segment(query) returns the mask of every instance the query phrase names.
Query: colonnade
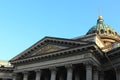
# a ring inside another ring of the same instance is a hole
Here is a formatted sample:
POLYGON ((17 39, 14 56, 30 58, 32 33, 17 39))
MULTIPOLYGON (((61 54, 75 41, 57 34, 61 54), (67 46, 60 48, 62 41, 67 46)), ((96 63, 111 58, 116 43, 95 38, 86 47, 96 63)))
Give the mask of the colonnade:
MULTIPOLYGON (((20 76, 16 73, 13 77, 13 80, 106 80, 108 79, 103 79, 106 77, 104 77, 105 75, 103 71, 98 71, 100 70, 96 67, 90 64, 87 64, 85 65, 81 68, 79 65, 76 69, 76 66, 72 65, 66 65, 61 67, 65 69, 62 70, 61 68, 57 67, 53 67, 47 68, 47 71, 46 71, 42 69, 33 70, 34 74, 35 73, 34 77, 36 78, 32 79, 28 78, 30 77, 29 73, 30 75, 30 71, 22 72, 21 71, 22 77, 22 79, 21 78, 19 79, 16 77, 20 76), (78 68, 80 67, 80 69, 78 68), (49 72, 49 76, 48 74, 49 72), (44 76, 44 78, 42 77, 44 76), (44 72, 44 75, 43 74, 44 72)), ((116 80, 120 80, 120 69, 117 69, 116 72, 116 80)), ((9 79, 0 79, 1 80, 11 80, 9 79)), ((109 76, 111 76, 110 74, 109 76)))
MULTIPOLYGON (((62 75, 58 75, 58 69, 60 72, 60 68, 53 66, 55 67, 52 67, 48 68, 50 73, 49 77, 50 75, 50 77, 45 79, 44 77, 44 80, 104 80, 103 76, 102 78, 103 74, 99 74, 99 72, 97 68, 96 67, 92 68, 94 67, 90 64, 88 64, 84 65, 81 69, 83 69, 84 73, 83 72, 81 73, 80 74, 78 70, 80 69, 76 70, 76 66, 74 65, 67 65, 63 66, 66 70, 65 77, 60 76, 62 75), (102 76, 101 77, 101 78, 98 77, 102 76), (82 76, 83 79, 81 79, 82 76), (57 77, 59 76, 59 78, 57 77), (84 75, 84 79, 83 77, 84 75)), ((44 70, 40 69, 36 69, 38 70, 34 70, 35 74, 35 79, 33 80, 43 80, 41 79, 42 75, 42 74, 44 70)), ((29 76, 29 71, 27 72, 21 72, 23 75, 22 80, 28 80, 29 76)), ((17 77, 18 76, 13 76, 13 80, 18 80, 17 77)))
MULTIPOLYGON (((19 76, 17 73, 13 76, 13 80, 100 80, 104 80, 105 77, 103 76, 105 75, 103 71, 101 71, 96 67, 91 64, 84 64, 86 65, 81 66, 83 67, 79 66, 76 67, 76 65, 68 65, 62 66, 63 69, 60 68, 62 67, 54 67, 56 66, 48 68, 47 68, 45 72, 45 69, 37 69, 32 71, 35 73, 34 77, 36 78, 32 79, 28 78, 30 77, 29 73, 30 74, 31 71, 21 72, 20 72, 22 75, 22 79, 21 78, 19 79, 17 78, 17 74, 19 76), (43 77, 44 75, 44 79, 43 77)), ((120 80, 120 69, 117 69, 116 72, 116 80, 120 80)), ((9 80, 7 79, 0 79, 1 80, 9 80)), ((31 75, 31 77, 32 76, 34 75, 31 75)), ((109 76, 111 76, 110 74, 109 76)))

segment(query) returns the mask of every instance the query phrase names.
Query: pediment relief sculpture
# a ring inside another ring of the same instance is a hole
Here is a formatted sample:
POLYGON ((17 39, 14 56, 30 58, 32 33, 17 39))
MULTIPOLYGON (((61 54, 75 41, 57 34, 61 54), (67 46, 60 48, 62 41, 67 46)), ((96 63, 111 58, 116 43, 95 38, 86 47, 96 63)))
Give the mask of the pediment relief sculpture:
POLYGON ((66 48, 66 47, 54 45, 49 45, 45 46, 39 50, 34 54, 31 56, 38 55, 51 52, 58 51, 66 48))

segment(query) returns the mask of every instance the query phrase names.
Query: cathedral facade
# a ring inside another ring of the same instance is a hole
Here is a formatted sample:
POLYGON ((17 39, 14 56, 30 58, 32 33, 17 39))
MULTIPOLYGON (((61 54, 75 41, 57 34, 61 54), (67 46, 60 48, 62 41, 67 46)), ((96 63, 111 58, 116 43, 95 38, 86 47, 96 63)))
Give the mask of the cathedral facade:
MULTIPOLYGON (((102 16, 99 16, 96 25, 89 29, 89 31, 83 36, 71 39, 60 38, 52 37, 46 37, 37 42, 33 45, 27 49, 10 60, 11 65, 13 66, 11 71, 5 67, 4 69, 12 74, 12 79, 9 80, 120 80, 120 37, 118 33, 108 25, 105 24, 103 19, 102 16)), ((1 80, 3 80, 2 77, 1 80)))

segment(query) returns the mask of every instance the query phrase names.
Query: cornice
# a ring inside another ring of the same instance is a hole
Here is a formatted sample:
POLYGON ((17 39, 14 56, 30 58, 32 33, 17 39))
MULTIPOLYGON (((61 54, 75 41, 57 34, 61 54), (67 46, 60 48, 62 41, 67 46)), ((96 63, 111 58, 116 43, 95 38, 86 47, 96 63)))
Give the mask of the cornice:
POLYGON ((120 47, 118 47, 106 53, 109 58, 111 59, 115 59, 120 57, 120 47))
POLYGON ((94 34, 85 35, 78 37, 74 38, 74 40, 79 40, 83 39, 90 38, 97 36, 97 34, 96 33, 92 33, 94 34))
POLYGON ((13 67, 2 67, 4 68, 0 67, 0 72, 13 72, 13 67))
POLYGON ((32 53, 38 49, 39 49, 43 46, 49 44, 53 44, 67 46, 71 47, 74 46, 79 46, 87 43, 83 41, 84 42, 81 42, 70 39, 56 38, 50 37, 46 37, 44 38, 33 45, 29 48, 24 51, 18 55, 16 56, 12 59, 9 61, 11 62, 17 59, 20 59, 22 57, 32 53))
POLYGON ((38 56, 34 56, 29 58, 19 60, 13 61, 10 63, 14 65, 22 64, 26 63, 31 62, 31 63, 35 61, 40 61, 46 59, 53 58, 58 56, 69 55, 73 54, 84 51, 90 50, 91 52, 91 50, 96 52, 93 53, 96 53, 98 55, 99 52, 98 49, 96 49, 97 46, 93 43, 92 43, 82 46, 74 48, 66 49, 66 50, 52 53, 50 53, 38 56))

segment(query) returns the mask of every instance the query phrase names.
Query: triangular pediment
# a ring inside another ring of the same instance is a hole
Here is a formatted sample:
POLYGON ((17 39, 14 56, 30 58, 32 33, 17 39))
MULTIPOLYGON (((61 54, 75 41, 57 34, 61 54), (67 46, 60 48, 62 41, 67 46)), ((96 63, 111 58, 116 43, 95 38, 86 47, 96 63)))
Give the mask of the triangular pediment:
MULTIPOLYGON (((44 44, 46 45, 42 45, 42 47, 39 47, 36 51, 32 51, 20 56, 19 58, 18 56, 18 60, 28 58, 35 56, 38 56, 46 54, 53 52, 55 52, 59 51, 63 49, 70 48, 68 47, 63 46, 52 44, 44 44)), ((17 60, 17 59, 16 58, 16 60, 17 60)))
POLYGON ((78 46, 86 44, 86 42, 82 41, 84 42, 81 42, 71 39, 58 38, 50 37, 46 37, 44 38, 33 45, 21 53, 16 56, 10 60, 10 62, 23 59, 29 58, 35 56, 40 56, 41 55, 50 53, 59 51, 65 49, 78 46))
POLYGON ((30 56, 40 55, 52 52, 59 51, 68 47, 61 46, 49 44, 43 47, 39 50, 37 51, 33 54, 30 56))

